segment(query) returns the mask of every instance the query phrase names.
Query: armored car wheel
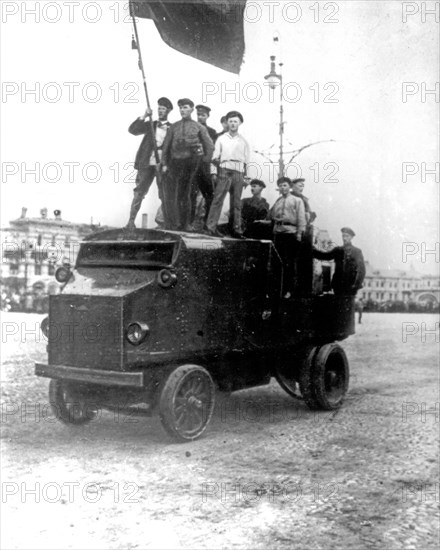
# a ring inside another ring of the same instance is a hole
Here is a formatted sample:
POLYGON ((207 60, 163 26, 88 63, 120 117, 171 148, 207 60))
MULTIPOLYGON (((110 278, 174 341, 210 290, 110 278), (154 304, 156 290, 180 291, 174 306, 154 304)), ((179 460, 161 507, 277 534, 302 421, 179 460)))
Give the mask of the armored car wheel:
POLYGON ((159 400, 159 416, 164 429, 175 439, 181 442, 195 440, 203 434, 212 416, 215 400, 215 385, 209 373, 205 368, 195 365, 183 365, 171 372, 163 387, 159 400))
POLYGON ((327 410, 332 410, 340 407, 344 399, 348 388, 349 380, 349 366, 347 357, 342 347, 335 343, 331 343, 323 346, 319 349, 314 361, 314 382, 316 399, 320 408, 327 410))
POLYGON ((333 343, 321 346, 317 351, 311 363, 304 363, 300 375, 300 387, 306 403, 311 409, 316 409, 333 410, 339 408, 342 403, 348 388, 349 378, 349 367, 347 358, 345 352, 338 344, 333 343))
POLYGON ((94 419, 97 414, 96 407, 94 407, 85 399, 84 394, 76 385, 52 378, 49 385, 49 400, 52 411, 57 419, 66 424, 71 425, 82 425, 87 423, 94 419))
POLYGON ((304 365, 311 365, 317 348, 312 346, 308 346, 292 352, 294 353, 276 365, 274 369, 274 375, 279 384, 288 394, 297 399, 304 399, 301 390, 300 392, 299 376, 304 365))

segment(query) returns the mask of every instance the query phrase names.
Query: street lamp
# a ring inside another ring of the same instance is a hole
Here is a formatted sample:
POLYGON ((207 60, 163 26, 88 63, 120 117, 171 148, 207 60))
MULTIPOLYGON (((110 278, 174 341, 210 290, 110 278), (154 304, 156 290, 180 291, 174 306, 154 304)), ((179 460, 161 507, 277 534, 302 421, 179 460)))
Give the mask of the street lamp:
POLYGON ((279 177, 283 177, 284 175, 283 141, 284 129, 284 120, 283 97, 283 93, 282 70, 283 63, 279 63, 280 71, 279 75, 276 71, 275 56, 270 56, 271 63, 270 68, 270 73, 263 78, 268 82, 270 89, 275 90, 279 85, 280 91, 280 111, 279 134, 280 138, 279 151, 279 177))

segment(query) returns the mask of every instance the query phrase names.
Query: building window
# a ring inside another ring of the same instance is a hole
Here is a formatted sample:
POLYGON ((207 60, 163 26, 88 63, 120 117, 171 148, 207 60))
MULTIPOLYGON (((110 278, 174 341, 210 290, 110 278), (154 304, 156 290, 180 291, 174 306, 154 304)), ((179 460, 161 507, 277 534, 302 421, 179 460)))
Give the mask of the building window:
POLYGON ((41 275, 41 264, 35 264, 35 275, 41 275))
POLYGON ((42 243, 42 235, 40 234, 39 233, 37 239, 37 243, 40 247, 42 243))
POLYGON ((55 271, 55 265, 53 263, 49 263, 48 268, 48 275, 54 275, 55 271))
POLYGON ((10 264, 10 275, 17 275, 19 271, 19 267, 18 264, 10 264))

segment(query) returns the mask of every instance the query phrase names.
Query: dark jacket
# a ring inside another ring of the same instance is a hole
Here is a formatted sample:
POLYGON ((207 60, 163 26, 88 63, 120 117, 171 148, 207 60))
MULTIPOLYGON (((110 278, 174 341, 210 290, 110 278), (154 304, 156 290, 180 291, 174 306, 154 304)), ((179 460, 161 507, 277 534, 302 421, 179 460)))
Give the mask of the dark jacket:
MULTIPOLYGON (((153 152, 154 143, 153 139, 153 135, 151 131, 151 126, 149 121, 145 121, 139 118, 138 117, 130 126, 128 130, 131 134, 136 136, 144 134, 144 137, 137 152, 134 165, 135 169, 139 170, 140 167, 145 167, 149 166, 151 156, 153 152)), ((154 131, 155 133, 158 121, 154 121, 153 124, 154 131)), ((166 122, 168 129, 172 125, 168 122, 166 122)))
POLYGON ((332 288, 336 294, 355 295, 358 289, 362 288, 362 284, 365 277, 365 266, 362 251, 358 248, 350 245, 335 247, 332 251, 324 252, 313 248, 313 256, 318 259, 323 260, 335 260, 335 270, 332 281, 332 288))
POLYGON ((269 205, 267 201, 262 197, 258 198, 254 197, 249 197, 241 200, 242 207, 241 214, 243 223, 245 227, 249 226, 254 222, 258 220, 265 220, 268 214, 269 210, 269 205))
POLYGON ((207 126, 205 126, 207 129, 208 133, 210 137, 213 142, 214 144, 217 138, 217 131, 211 127, 207 126))

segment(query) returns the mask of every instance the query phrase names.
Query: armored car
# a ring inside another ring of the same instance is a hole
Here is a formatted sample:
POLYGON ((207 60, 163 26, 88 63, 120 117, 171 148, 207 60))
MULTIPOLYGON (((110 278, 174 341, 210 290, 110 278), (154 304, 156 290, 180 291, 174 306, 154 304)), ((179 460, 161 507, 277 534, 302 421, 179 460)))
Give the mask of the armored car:
MULTIPOLYGON (((273 376, 292 397, 303 399, 311 409, 335 409, 341 406, 348 387, 350 366, 339 342, 354 333, 354 297, 336 296, 330 292, 319 262, 306 253, 301 258, 299 291, 290 299, 283 299, 282 290, 283 266, 271 240, 242 240, 160 230, 138 229, 128 234, 123 229, 105 231, 90 236, 82 242, 75 266, 60 267, 55 276, 63 285, 61 293, 50 297, 49 314, 41 326, 48 339, 48 362, 36 364, 36 375, 50 378, 49 399, 56 416, 66 424, 81 425, 91 421, 101 409, 149 414, 158 413, 165 430, 178 441, 194 440, 202 435, 210 421, 218 392, 232 392, 269 383, 273 376)), ((305 250, 313 244, 311 238, 302 244, 305 250)))

